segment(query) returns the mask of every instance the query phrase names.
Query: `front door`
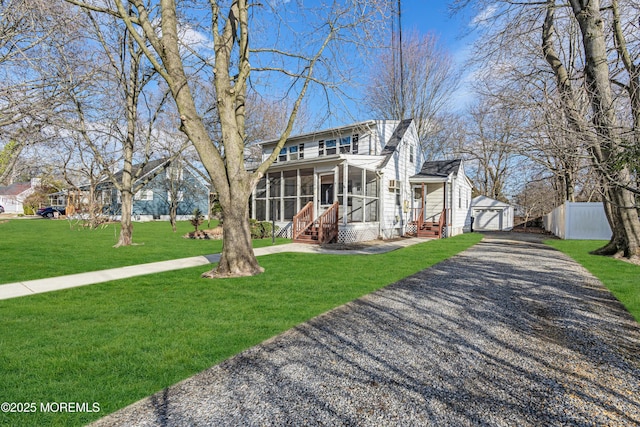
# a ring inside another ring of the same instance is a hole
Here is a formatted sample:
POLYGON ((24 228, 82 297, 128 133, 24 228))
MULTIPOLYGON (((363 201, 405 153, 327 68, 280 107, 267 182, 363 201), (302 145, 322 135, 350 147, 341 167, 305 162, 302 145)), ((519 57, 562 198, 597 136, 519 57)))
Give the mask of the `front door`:
POLYGON ((413 209, 411 221, 418 221, 420 213, 425 211, 426 203, 426 187, 423 183, 421 185, 413 187, 413 209))
POLYGON ((320 178, 320 190, 319 199, 320 211, 318 212, 318 216, 331 206, 334 202, 334 175, 332 172, 331 174, 321 175, 320 178))

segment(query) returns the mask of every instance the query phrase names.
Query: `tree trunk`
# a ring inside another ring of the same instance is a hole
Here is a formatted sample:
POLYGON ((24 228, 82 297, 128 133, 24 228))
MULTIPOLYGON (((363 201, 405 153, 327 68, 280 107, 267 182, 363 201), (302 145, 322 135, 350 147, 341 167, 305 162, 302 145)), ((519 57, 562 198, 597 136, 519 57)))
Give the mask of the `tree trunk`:
POLYGON ((118 243, 114 247, 128 246, 132 245, 133 226, 132 221, 132 194, 130 190, 123 190, 121 194, 121 222, 120 220, 121 228, 118 243))
POLYGON ((640 221, 636 213, 635 198, 632 192, 620 186, 630 182, 631 176, 628 165, 620 166, 615 162, 622 149, 622 143, 617 124, 607 57, 607 49, 599 1, 571 0, 573 11, 581 30, 585 56, 585 77, 587 90, 591 103, 597 139, 593 152, 596 165, 610 189, 609 193, 612 206, 611 214, 613 214, 610 222, 614 224, 612 241, 616 244, 619 253, 627 257, 636 257, 640 255, 640 221))
POLYGON ((170 222, 172 229, 174 233, 177 231, 176 225, 177 211, 177 202, 172 201, 170 207, 170 222))
POLYGON ((236 197, 231 203, 231 207, 223 210, 223 231, 224 235, 222 252, 220 262, 216 268, 202 275, 207 278, 253 276, 261 273, 265 270, 258 263, 253 251, 251 235, 249 224, 248 203, 248 194, 243 197, 236 197))

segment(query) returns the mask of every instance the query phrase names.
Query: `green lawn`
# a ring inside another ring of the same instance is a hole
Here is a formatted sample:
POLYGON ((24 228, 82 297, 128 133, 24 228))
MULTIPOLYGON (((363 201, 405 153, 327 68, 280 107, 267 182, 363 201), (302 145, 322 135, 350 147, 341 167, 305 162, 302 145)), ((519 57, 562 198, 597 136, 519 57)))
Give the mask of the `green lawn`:
POLYGON ((590 255, 589 252, 605 245, 607 241, 583 240, 550 240, 545 243, 567 254, 582 265, 601 281, 626 308, 640 323, 640 266, 609 257, 590 255))
POLYGON ((98 413, 0 413, 0 425, 81 425, 114 411, 205 369, 241 351, 308 319, 430 266, 471 246, 482 238, 477 234, 467 234, 453 238, 432 241, 380 255, 327 255, 288 253, 259 257, 267 272, 255 277, 219 280, 200 279, 199 274, 208 268, 203 267, 135 278, 8 300, 0 301, 0 402, 35 402, 38 406, 43 402, 98 402, 102 411, 98 413))
MULTIPOLYGON (((143 263, 217 253, 221 252, 221 241, 184 239, 183 235, 194 230, 193 226, 187 221, 177 223, 178 231, 174 234, 168 222, 156 222, 134 223, 133 241, 137 244, 129 247, 113 248, 119 236, 119 224, 112 224, 102 229, 93 230, 72 228, 67 220, 19 219, 0 223, 1 248, 0 284, 83 272, 143 263)), ((256 247, 271 245, 271 238, 253 241, 256 247)), ((289 242, 285 239, 278 239, 278 243, 289 242)))

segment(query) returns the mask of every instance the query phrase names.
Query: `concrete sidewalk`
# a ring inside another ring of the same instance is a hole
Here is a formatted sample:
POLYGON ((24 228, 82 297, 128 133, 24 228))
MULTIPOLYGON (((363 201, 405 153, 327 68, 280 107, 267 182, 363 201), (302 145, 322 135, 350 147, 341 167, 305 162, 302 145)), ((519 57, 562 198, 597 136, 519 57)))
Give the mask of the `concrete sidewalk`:
MULTIPOLYGON (((138 276, 200 266, 218 262, 220 258, 220 253, 211 255, 194 257, 135 265, 97 271, 11 283, 0 285, 0 300, 88 285, 138 276)), ((367 245, 357 249, 328 249, 324 247, 313 245, 294 243, 258 248, 254 250, 255 256, 260 256, 285 252, 292 252, 349 255, 383 253, 424 242, 429 239, 415 238, 408 238, 375 244, 367 245)))

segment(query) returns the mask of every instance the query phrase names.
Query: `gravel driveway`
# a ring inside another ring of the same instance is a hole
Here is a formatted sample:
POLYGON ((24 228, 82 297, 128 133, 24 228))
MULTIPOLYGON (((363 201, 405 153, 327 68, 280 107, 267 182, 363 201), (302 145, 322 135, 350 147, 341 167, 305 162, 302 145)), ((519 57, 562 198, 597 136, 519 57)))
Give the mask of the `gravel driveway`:
POLYGON ((96 425, 180 426, 193 425, 438 425, 539 426, 543 425, 616 426, 640 425, 640 326, 592 275, 566 256, 539 243, 539 237, 515 233, 487 234, 481 243, 455 257, 372 294, 331 311, 159 393, 98 421, 96 425))

